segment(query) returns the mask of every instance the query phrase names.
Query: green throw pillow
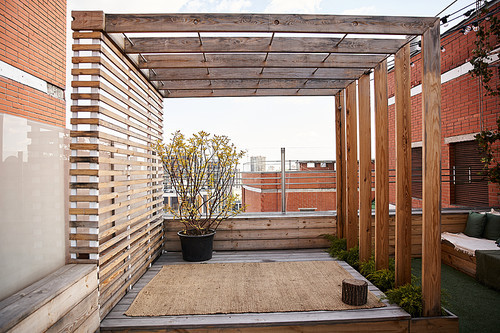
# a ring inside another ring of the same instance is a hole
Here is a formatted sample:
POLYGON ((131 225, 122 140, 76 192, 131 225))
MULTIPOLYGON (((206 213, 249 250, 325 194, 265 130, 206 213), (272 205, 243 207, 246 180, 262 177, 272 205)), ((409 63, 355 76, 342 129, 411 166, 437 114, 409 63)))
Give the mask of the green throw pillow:
POLYGON ((486 213, 486 222, 483 233, 483 237, 487 239, 493 240, 497 240, 500 236, 500 215, 490 214, 492 213, 486 213))
POLYGON ((464 233, 466 235, 471 237, 480 238, 482 237, 483 232, 486 221, 486 214, 482 214, 473 212, 469 212, 469 213, 466 226, 464 233))

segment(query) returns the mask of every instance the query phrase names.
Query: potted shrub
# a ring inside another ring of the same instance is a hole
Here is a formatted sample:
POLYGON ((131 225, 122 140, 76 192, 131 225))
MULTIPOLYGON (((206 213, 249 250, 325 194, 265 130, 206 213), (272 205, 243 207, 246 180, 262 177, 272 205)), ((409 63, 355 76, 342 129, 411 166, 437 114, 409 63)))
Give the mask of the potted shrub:
POLYGON ((178 232, 181 242, 183 259, 187 261, 204 261, 212 258, 213 240, 217 228, 223 220, 236 215, 241 212, 243 208, 236 208, 237 197, 232 191, 236 176, 236 169, 239 159, 244 155, 244 151, 238 151, 227 136, 214 135, 201 131, 187 138, 177 130, 168 145, 158 141, 154 147, 162 160, 166 177, 177 195, 179 204, 177 208, 167 207, 170 213, 184 225, 184 229, 178 232))

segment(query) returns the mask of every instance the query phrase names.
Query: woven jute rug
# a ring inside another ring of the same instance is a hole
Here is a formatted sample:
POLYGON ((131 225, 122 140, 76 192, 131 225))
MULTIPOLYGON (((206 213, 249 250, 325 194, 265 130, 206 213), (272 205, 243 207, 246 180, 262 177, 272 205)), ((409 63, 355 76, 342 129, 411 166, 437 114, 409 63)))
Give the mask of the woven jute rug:
POLYGON ((163 266, 162 270, 143 288, 125 314, 129 316, 152 316, 175 315, 279 312, 360 309, 386 306, 369 291, 367 304, 363 306, 352 306, 344 304, 341 299, 341 280, 353 277, 335 261, 304 261, 296 262, 194 264, 173 265, 163 266))

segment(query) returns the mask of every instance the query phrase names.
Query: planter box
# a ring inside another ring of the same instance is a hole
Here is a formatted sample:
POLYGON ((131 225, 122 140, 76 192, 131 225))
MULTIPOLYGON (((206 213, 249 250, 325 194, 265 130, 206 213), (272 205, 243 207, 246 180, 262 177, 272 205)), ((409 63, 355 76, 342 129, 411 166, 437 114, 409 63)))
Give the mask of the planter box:
POLYGON ((447 333, 450 332, 459 332, 459 320, 457 316, 445 309, 446 316, 431 317, 427 317, 411 318, 410 323, 410 333, 431 332, 447 333))

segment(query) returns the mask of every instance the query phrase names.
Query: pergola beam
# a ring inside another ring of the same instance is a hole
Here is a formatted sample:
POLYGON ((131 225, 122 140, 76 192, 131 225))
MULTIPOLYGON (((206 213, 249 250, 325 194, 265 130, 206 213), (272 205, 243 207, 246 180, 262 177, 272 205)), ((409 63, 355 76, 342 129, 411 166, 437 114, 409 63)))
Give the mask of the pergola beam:
POLYGON ((287 68, 295 67, 302 68, 353 68, 368 69, 372 68, 385 58, 385 55, 351 55, 339 54, 331 55, 324 61, 326 54, 288 54, 270 53, 266 59, 266 53, 256 54, 209 54, 205 54, 206 62, 202 54, 177 54, 145 55, 139 59, 139 68, 147 68, 151 69, 162 68, 235 68, 243 67, 287 68))
POLYGON ((341 90, 335 97, 335 117, 336 139, 336 190, 337 232, 337 238, 345 238, 346 205, 346 187, 345 144, 345 113, 344 90, 341 90))
POLYGON ((371 121, 370 98, 370 74, 365 74, 358 80, 359 120, 359 187, 359 260, 365 262, 370 259, 372 251, 372 225, 371 221, 372 211, 371 197, 372 189, 371 162, 371 121))
POLYGON ((195 97, 236 97, 259 96, 333 96, 340 91, 337 89, 241 89, 237 90, 233 89, 217 90, 212 90, 163 90, 165 98, 195 97))
POLYGON ((422 233, 422 288, 423 310, 424 316, 438 316, 441 312, 441 253, 440 249, 441 219, 441 72, 440 49, 440 27, 438 22, 434 27, 425 32, 422 37, 422 132, 422 164, 423 168, 422 179, 423 198, 422 233))
POLYGON ((366 71, 360 69, 338 68, 323 68, 313 73, 314 70, 310 68, 272 68, 266 69, 262 74, 260 68, 241 68, 237 70, 226 68, 215 68, 211 69, 208 75, 205 69, 201 68, 171 69, 158 69, 151 73, 149 78, 153 81, 166 80, 212 80, 235 79, 316 79, 341 80, 355 80, 366 71))
POLYGON ((347 211, 347 220, 345 226, 345 236, 348 249, 358 246, 359 231, 358 208, 359 197, 358 196, 358 168, 357 145, 357 138, 358 134, 357 127, 357 105, 356 82, 353 82, 346 88, 346 161, 347 211))
POLYGON ((411 282, 411 210, 412 206, 411 187, 411 100, 410 91, 411 87, 410 76, 410 46, 406 45, 395 54, 395 114, 396 122, 395 127, 396 133, 395 137, 396 149, 396 207, 395 222, 396 226, 395 249, 396 264, 395 281, 395 286, 401 286, 411 282))
POLYGON ((375 67, 374 74, 375 122, 375 199, 375 264, 377 270, 389 268, 389 135, 388 126, 389 122, 388 118, 387 75, 387 61, 385 60, 375 67))
POLYGON ((269 45, 269 38, 265 37, 204 37, 202 46, 198 37, 150 37, 148 38, 135 38, 125 39, 124 44, 124 53, 239 53, 330 53, 383 54, 394 53, 406 43, 407 39, 373 39, 361 38, 345 39, 342 41, 338 38, 300 37, 274 37, 272 45, 269 45))
MULTIPOLYGON (((192 31, 207 32, 289 32, 322 33, 376 34, 395 34, 400 35, 421 34, 433 24, 439 18, 429 17, 370 16, 326 15, 276 14, 105 14, 105 29, 107 33, 148 32, 188 32, 192 31)), ((76 19, 71 27, 75 30, 86 29, 76 19)))
POLYGON ((160 90, 182 90, 193 89, 197 90, 228 89, 228 86, 235 90, 244 89, 343 89, 352 81, 348 80, 296 79, 221 79, 217 80, 162 80, 163 84, 160 88, 160 90))

